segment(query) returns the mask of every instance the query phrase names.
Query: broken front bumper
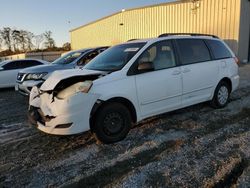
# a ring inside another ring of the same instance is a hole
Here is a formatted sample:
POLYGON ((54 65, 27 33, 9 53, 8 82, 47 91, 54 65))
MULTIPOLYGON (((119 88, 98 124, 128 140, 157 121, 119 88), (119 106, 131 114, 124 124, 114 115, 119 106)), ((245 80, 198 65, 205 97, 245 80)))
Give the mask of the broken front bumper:
POLYGON ((30 122, 37 125, 38 129, 49 134, 62 135, 67 135, 76 134, 90 130, 90 126, 89 122, 91 111, 94 105, 98 98, 98 95, 78 92, 71 96, 66 99, 59 99, 51 95, 53 94, 43 93, 38 97, 31 94, 31 98, 30 101, 29 116, 30 122))

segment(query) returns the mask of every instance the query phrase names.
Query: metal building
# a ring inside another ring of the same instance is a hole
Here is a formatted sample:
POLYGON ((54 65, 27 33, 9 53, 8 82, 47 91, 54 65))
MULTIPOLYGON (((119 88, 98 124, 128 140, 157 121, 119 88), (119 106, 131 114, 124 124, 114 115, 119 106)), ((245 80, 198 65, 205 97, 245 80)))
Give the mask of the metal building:
POLYGON ((242 62, 248 62, 250 58, 250 0, 183 0, 170 3, 167 3, 122 11, 77 28, 70 31, 71 35, 71 44, 73 49, 106 45, 112 45, 132 39, 148 38, 155 37, 163 33, 198 33, 213 34, 218 36, 226 41, 234 52, 236 53, 242 62))

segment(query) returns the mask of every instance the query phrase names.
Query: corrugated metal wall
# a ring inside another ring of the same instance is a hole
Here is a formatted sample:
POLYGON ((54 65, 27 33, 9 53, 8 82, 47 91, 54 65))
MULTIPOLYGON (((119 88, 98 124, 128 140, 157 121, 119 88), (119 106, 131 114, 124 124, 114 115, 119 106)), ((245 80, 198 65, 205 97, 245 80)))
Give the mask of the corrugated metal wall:
POLYGON ((163 33, 190 32, 199 33, 214 34, 225 40, 236 53, 238 49, 239 27, 240 21, 240 0, 201 0, 195 3, 187 1, 163 4, 156 6, 146 7, 138 9, 134 9, 121 12, 97 21, 71 31, 71 41, 73 49, 106 45, 112 45, 126 41, 130 39, 145 38, 155 37, 163 33))

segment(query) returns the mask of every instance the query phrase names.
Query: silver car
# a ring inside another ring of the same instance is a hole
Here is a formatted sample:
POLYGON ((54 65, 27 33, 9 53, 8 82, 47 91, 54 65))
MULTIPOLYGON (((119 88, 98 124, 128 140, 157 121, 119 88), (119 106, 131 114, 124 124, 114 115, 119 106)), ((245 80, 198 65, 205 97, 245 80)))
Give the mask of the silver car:
POLYGON ((71 69, 76 68, 80 68, 82 67, 99 54, 108 48, 109 47, 99 47, 97 48, 91 48, 74 51, 72 51, 59 58, 50 64, 46 65, 36 66, 38 67, 24 69, 19 72, 17 77, 15 89, 21 94, 27 96, 28 96, 33 86, 38 86, 42 84, 49 76, 51 73, 57 70, 71 69))
POLYGON ((21 59, 19 60, 8 60, 0 62, 0 88, 10 88, 15 86, 17 76, 19 71, 25 68, 48 64, 48 62, 42 60, 32 59, 21 59))

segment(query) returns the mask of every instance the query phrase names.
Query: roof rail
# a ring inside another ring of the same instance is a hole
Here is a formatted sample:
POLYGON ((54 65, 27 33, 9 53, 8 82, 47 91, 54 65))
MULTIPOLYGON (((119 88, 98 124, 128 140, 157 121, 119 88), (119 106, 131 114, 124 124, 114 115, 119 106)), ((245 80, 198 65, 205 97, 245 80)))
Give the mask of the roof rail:
POLYGON ((220 38, 218 36, 207 34, 193 33, 165 33, 160 35, 159 34, 158 38, 170 36, 178 35, 182 35, 197 36, 208 36, 214 38, 220 38))
POLYGON ((127 42, 138 40, 140 39, 129 39, 127 42))

